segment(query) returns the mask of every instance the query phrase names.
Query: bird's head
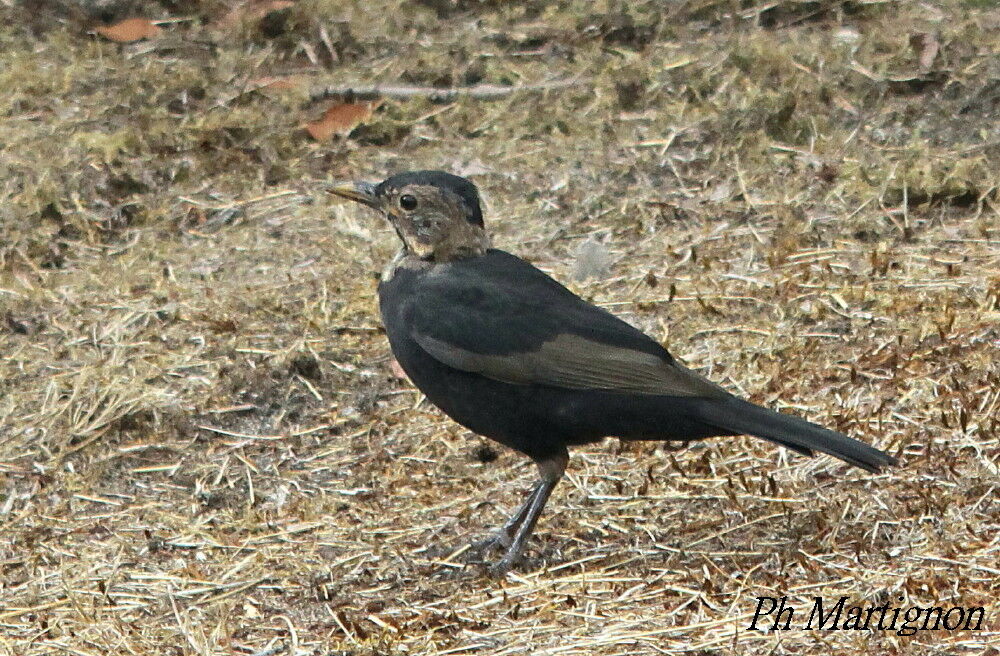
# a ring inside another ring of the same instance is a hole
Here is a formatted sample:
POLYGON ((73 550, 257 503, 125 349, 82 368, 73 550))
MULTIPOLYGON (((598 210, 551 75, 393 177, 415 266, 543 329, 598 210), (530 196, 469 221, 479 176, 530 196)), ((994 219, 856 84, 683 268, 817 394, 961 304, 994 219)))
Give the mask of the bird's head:
POLYGON ((406 249, 419 258, 441 262, 483 254, 490 245, 484 226, 478 191, 474 184, 464 178, 440 171, 416 171, 397 174, 377 184, 362 182, 330 188, 331 193, 364 204, 385 214, 392 224, 406 249))

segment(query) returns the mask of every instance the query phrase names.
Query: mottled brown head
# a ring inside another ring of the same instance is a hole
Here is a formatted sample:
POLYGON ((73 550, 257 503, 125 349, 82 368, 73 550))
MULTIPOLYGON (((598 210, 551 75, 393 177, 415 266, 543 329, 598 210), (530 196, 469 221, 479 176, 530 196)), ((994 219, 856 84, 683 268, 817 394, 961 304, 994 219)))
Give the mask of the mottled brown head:
POLYGON ((348 186, 331 188, 332 193, 362 203, 385 214, 392 224, 407 251, 422 259, 442 262, 484 254, 489 245, 489 240, 484 228, 478 193, 474 185, 466 179, 439 171, 418 171, 395 175, 376 185, 360 182, 348 186))

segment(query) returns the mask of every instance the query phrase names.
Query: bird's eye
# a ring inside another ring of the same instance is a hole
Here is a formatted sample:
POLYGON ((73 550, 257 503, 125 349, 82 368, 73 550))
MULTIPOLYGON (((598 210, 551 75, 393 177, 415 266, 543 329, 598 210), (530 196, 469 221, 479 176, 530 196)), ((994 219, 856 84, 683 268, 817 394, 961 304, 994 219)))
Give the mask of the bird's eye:
POLYGON ((412 195, 408 194, 403 194, 399 199, 399 204, 402 209, 409 211, 411 211, 417 208, 418 202, 416 197, 412 195))

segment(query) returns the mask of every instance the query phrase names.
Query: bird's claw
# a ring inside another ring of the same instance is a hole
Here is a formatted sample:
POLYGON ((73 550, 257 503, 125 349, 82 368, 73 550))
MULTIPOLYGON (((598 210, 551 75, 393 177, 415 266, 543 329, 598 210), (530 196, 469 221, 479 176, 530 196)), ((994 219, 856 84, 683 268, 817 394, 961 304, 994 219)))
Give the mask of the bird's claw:
POLYGON ((511 546, 513 539, 503 531, 500 531, 486 538, 472 543, 471 548, 474 552, 484 553, 493 550, 501 549, 506 550, 511 546))
POLYGON ((487 566, 487 574, 493 578, 502 578, 517 564, 520 554, 513 554, 510 549, 515 539, 506 531, 502 529, 488 538, 473 543, 472 549, 481 554, 495 550, 501 550, 505 553, 501 559, 487 566))
POLYGON ((506 556, 488 567, 487 571, 490 577, 495 578, 502 578, 513 568, 517 561, 506 556))

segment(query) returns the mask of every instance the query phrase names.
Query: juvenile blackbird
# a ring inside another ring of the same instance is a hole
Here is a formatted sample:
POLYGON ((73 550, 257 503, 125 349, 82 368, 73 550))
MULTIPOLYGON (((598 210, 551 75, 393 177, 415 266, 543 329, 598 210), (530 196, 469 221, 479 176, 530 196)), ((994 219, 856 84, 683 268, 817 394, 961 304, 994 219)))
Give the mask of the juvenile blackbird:
POLYGON ((524 503, 486 545, 507 548, 493 571, 504 572, 517 562, 540 513, 568 463, 568 446, 590 443, 611 435, 626 440, 692 440, 716 436, 752 434, 811 457, 817 450, 874 473, 897 461, 886 453, 837 432, 743 401, 679 363, 655 340, 606 311, 588 303, 526 261, 490 246, 476 187, 466 179, 436 170, 396 174, 379 184, 357 183, 330 191, 385 213, 403 245, 384 271, 378 288, 381 315, 393 353, 404 371, 429 400, 462 426, 530 456, 541 474, 524 503))

